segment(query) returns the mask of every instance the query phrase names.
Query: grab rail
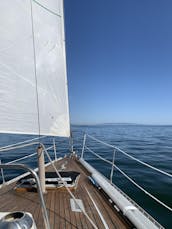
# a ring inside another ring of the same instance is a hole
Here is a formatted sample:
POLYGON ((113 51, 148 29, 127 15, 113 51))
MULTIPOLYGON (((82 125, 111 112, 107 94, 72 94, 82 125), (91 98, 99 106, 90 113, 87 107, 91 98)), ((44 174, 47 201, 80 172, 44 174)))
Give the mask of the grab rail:
POLYGON ((87 134, 84 135, 83 146, 81 156, 82 160, 84 157, 84 152, 85 148, 87 150, 95 156, 105 162, 111 165, 112 166, 110 176, 110 181, 112 184, 112 179, 114 171, 114 167, 115 168, 122 174, 131 182, 138 188, 142 191, 147 195, 157 202, 170 211, 172 211, 172 208, 168 206, 150 193, 142 187, 139 185, 131 178, 125 173, 117 166, 115 164, 115 153, 118 151, 135 160, 146 166, 163 174, 167 176, 172 177, 172 175, 156 168, 133 157, 117 147, 104 142, 98 139, 87 134), (86 138, 87 136, 92 139, 98 142, 110 147, 114 149, 112 162, 104 158, 93 151, 93 150, 86 146, 86 138))
POLYGON ((43 196, 41 187, 39 179, 35 171, 34 171, 30 168, 25 165, 21 164, 11 164, 13 165, 9 164, 8 165, 6 164, 0 164, 0 169, 13 169, 22 170, 26 170, 31 173, 33 177, 34 177, 36 182, 39 195, 41 206, 41 208, 43 215, 44 220, 45 228, 50 229, 50 226, 47 212, 43 196))

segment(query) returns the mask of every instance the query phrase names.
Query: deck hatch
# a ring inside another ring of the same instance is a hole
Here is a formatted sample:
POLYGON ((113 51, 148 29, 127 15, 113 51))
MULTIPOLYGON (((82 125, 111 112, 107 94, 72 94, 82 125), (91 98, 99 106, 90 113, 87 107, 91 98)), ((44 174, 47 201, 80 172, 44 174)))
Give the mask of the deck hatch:
POLYGON ((70 199, 71 210, 75 212, 80 212, 85 211, 84 208, 84 207, 83 203, 81 199, 76 199, 76 203, 74 200, 75 199, 70 199))

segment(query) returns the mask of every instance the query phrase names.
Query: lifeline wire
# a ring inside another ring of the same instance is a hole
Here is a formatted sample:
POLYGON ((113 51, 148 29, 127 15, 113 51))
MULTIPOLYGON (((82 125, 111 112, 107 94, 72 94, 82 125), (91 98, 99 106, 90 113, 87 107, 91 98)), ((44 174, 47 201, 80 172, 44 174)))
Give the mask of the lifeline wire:
POLYGON ((44 138, 48 136, 40 136, 42 137, 37 137, 32 139, 24 140, 26 141, 19 142, 12 144, 0 147, 0 151, 4 151, 2 150, 9 148, 19 145, 20 145, 27 142, 31 142, 40 138, 44 138))
POLYGON ((88 137, 94 140, 107 146, 117 150, 118 151, 130 158, 150 168, 156 171, 172 178, 172 174, 170 174, 153 166, 138 159, 125 152, 119 148, 117 147, 104 142, 94 137, 87 134, 88 137))
POLYGON ((136 186, 146 194, 157 202, 163 206, 167 209, 171 211, 172 211, 172 208, 171 208, 167 205, 154 196, 146 190, 139 185, 125 173, 118 167, 108 160, 102 157, 89 148, 90 147, 85 146, 86 149, 94 155, 96 156, 103 161, 104 161, 109 164, 113 165, 114 169, 115 168, 121 173, 136 186))

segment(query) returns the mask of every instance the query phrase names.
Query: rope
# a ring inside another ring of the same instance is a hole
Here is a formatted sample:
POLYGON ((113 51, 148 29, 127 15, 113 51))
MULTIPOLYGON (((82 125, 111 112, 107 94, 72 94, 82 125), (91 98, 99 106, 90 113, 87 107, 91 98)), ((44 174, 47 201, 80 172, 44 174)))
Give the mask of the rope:
MULTIPOLYGON (((21 161, 20 160, 23 160, 27 158, 29 158, 37 154, 37 152, 29 155, 25 156, 21 158, 16 159, 5 164, 11 164, 15 162, 21 161)), ((47 151, 53 148, 53 146, 50 146, 50 147, 46 148, 47 151)), ((34 143, 34 144, 38 144, 38 142, 34 143)), ((31 146, 28 144, 27 146, 31 146)), ((25 145, 26 146, 26 145, 25 145)))
POLYGON ((85 216, 89 221, 93 227, 93 228, 98 229, 98 228, 92 220, 88 215, 84 209, 83 209, 79 206, 75 197, 68 187, 67 188, 66 181, 65 183, 57 169, 56 168, 52 160, 47 151, 45 147, 41 142, 40 144, 43 148, 43 149, 47 156, 49 160, 57 175, 59 177, 63 184, 66 189, 71 197, 72 197, 76 204, 78 206, 85 216))
POLYGON ((89 148, 90 147, 85 146, 86 149, 94 155, 98 157, 100 159, 111 165, 113 165, 111 164, 113 163, 108 160, 95 153, 94 151, 89 148))
POLYGON ((27 158, 31 157, 37 154, 38 153, 33 153, 33 154, 25 156, 21 158, 11 161, 5 164, 11 164, 15 162, 17 162, 21 160, 23 160, 27 158))
MULTIPOLYGON (((7 163, 5 164, 11 164, 15 162, 17 162, 21 160, 23 160, 27 158, 29 158, 37 154, 37 152, 35 153, 31 153, 33 154, 27 155, 25 156, 14 160, 7 163)), ((9 149, 6 149, 6 152, 8 150, 12 150, 25 147, 33 145, 37 144, 36 145, 40 143, 38 142, 33 142, 35 143, 26 144, 21 146, 17 146, 9 149)), ((53 146, 49 146, 51 147, 46 148, 46 150, 49 150, 53 148, 53 146)))
POLYGON ((112 148, 116 148, 116 147, 112 145, 102 141, 88 134, 87 135, 88 137, 94 140, 107 146, 112 148))
POLYGON ((163 206, 169 210, 172 211, 172 208, 171 208, 157 198, 151 194, 139 185, 125 173, 115 165, 112 165, 121 173, 137 187, 141 190, 147 195, 163 206))
POLYGON ((163 206, 169 210, 172 211, 172 208, 171 208, 157 198, 151 194, 139 185, 125 173, 115 165, 111 162, 107 160, 102 157, 86 146, 84 147, 91 152, 93 154, 107 163, 113 165, 113 167, 114 167, 128 179, 137 187, 150 197, 163 206))
POLYGON ((39 139, 47 137, 48 136, 42 136, 40 137, 39 137, 27 140, 20 142, 9 145, 1 147, 0 146, 0 151, 4 149, 18 145, 28 142, 29 142, 39 139))
POLYGON ((35 81, 36 99, 37 115, 38 127, 39 139, 40 137, 40 116, 39 112, 40 114, 39 107, 39 100, 38 89, 37 76, 36 61, 36 57, 35 42, 34 26, 33 19, 33 15, 32 0, 30 0, 31 14, 31 21, 32 37, 33 48, 34 64, 34 71, 35 81))
POLYGON ((51 10, 40 3, 38 1, 34 0, 32 1, 34 2, 39 6, 50 13, 56 16, 60 17, 62 16, 57 13, 51 10))
POLYGON ((156 171, 172 178, 172 174, 170 174, 155 167, 136 158, 130 155, 119 148, 115 146, 111 145, 100 140, 95 138, 96 137, 93 137, 87 134, 87 136, 94 140, 103 144, 110 147, 115 149, 117 150, 128 157, 140 163, 141 164, 146 166, 156 171))
POLYGON ((37 145, 41 142, 32 142, 34 143, 30 143, 22 145, 11 147, 5 148, 7 149, 3 149, 1 150, 0 148, 0 152, 8 151, 21 148, 27 147, 33 145, 37 145))

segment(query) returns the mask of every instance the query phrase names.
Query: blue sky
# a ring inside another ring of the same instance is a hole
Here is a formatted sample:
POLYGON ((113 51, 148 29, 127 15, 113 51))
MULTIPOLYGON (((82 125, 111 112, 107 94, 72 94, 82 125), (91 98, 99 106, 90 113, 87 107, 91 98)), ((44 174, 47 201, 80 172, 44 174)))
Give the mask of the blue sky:
POLYGON ((65 0, 66 45, 67 57, 67 64, 69 91, 70 113, 72 123, 88 123, 123 122, 147 124, 172 124, 172 12, 172 1, 170 0, 111 0, 65 0))

